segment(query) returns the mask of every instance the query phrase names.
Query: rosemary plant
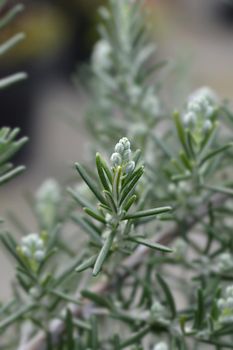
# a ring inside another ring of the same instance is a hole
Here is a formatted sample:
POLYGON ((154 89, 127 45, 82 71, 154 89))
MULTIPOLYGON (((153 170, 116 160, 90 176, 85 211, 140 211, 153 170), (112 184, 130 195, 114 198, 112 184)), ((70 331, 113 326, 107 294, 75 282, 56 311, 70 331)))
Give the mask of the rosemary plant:
MULTIPOLYGON (((209 87, 200 88, 189 96, 182 110, 173 112, 173 117, 167 113, 166 105, 158 95, 159 89, 154 80, 162 63, 152 64, 154 47, 150 42, 144 16, 144 1, 120 0, 108 0, 107 7, 100 8, 101 23, 99 27, 100 39, 94 50, 91 63, 90 91, 92 97, 86 120, 92 140, 92 149, 99 152, 85 167, 79 163, 74 165, 77 182, 71 183, 67 192, 53 179, 46 180, 36 192, 31 203, 38 223, 38 232, 31 232, 15 213, 14 222, 17 230, 24 236, 16 240, 15 234, 1 227, 1 241, 13 259, 15 266, 15 277, 11 299, 0 306, 0 349, 41 350, 143 350, 182 350, 211 349, 216 350, 233 349, 233 241, 232 236, 233 190, 232 173, 233 145, 232 138, 233 116, 228 106, 209 87), (81 233, 87 234, 82 240, 81 233)), ((9 171, 9 166, 4 163, 26 140, 13 141, 17 133, 4 128, 0 133, 5 143, 0 152, 7 150, 2 162, 2 173, 9 171)))

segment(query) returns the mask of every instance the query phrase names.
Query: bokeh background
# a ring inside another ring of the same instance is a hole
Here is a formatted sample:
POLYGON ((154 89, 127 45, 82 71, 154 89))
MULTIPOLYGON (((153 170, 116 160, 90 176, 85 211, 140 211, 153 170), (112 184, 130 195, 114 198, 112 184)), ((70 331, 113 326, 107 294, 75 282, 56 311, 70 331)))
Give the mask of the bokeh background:
MULTIPOLYGON (((77 160, 83 160, 88 143, 83 120, 88 100, 82 89, 82 82, 74 84, 74 72, 78 71, 89 61, 92 48, 98 38, 96 27, 98 21, 97 8, 100 4, 104 4, 105 0, 24 0, 25 9, 7 30, 0 34, 0 41, 2 42, 16 32, 23 31, 27 34, 26 39, 0 60, 0 73, 1 77, 23 69, 30 75, 26 81, 0 92, 0 126, 20 127, 22 135, 29 135, 30 141, 15 161, 27 164, 27 171, 0 190, 0 215, 5 217, 8 225, 12 226, 9 217, 15 211, 22 221, 26 223, 32 233, 36 227, 30 207, 26 199, 42 182, 46 177, 54 177, 63 183, 72 175, 72 164, 77 160)), ((169 60, 164 75, 165 84, 169 89, 174 105, 179 105, 191 89, 204 85, 212 86, 221 97, 233 98, 233 0, 147 0, 146 7, 150 15, 148 21, 152 36, 158 47, 156 54, 159 58, 165 58, 169 60)), ((13 270, 7 258, 1 251, 0 256, 0 299, 7 299, 9 282, 12 276, 13 270)))

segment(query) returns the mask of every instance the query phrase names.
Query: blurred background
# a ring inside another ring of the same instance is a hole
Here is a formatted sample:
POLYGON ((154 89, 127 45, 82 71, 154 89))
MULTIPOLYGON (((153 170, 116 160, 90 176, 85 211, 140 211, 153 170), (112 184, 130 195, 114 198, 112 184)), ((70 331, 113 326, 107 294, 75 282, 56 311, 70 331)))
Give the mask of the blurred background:
MULTIPOLYGON (((30 136, 30 141, 16 160, 27 165, 27 171, 22 175, 0 190, 0 216, 6 217, 10 211, 15 211, 24 223, 25 221, 32 232, 36 229, 32 214, 23 197, 38 187, 46 177, 54 177, 63 182, 72 175, 72 164, 77 160, 82 160, 87 144, 83 120, 88 97, 84 95, 81 85, 74 87, 72 76, 74 72, 88 62, 94 44, 98 38, 96 28, 98 18, 96 10, 100 4, 104 4, 105 0, 24 0, 25 9, 7 30, 0 32, 0 43, 18 31, 24 31, 27 36, 26 40, 13 49, 0 60, 0 77, 22 70, 29 74, 28 80, 0 92, 0 126, 20 127, 22 135, 30 136)), ((212 86, 220 96, 233 99, 233 72, 232 68, 233 56, 233 0, 147 0, 146 6, 150 14, 150 26, 153 40, 157 43, 159 58, 167 58, 169 63, 164 78, 173 94, 175 103, 179 104, 192 89, 204 85, 212 86)), ((8 291, 7 287, 12 271, 7 258, 0 253, 0 270, 6 282, 0 286, 0 298, 6 298, 8 291)))

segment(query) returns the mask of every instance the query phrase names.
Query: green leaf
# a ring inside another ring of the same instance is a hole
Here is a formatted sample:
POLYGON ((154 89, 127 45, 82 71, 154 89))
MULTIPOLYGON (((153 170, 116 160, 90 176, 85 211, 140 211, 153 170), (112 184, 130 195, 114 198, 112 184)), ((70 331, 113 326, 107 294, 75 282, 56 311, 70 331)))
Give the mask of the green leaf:
POLYGON ((71 218, 72 220, 85 230, 85 232, 89 235, 90 239, 94 241, 98 246, 102 246, 102 240, 100 236, 98 231, 94 229, 93 225, 91 225, 81 217, 77 215, 73 214, 72 213, 71 218))
POLYGON ((164 280, 160 274, 157 274, 157 278, 160 285, 163 290, 164 293, 169 307, 170 307, 171 315, 173 319, 176 317, 176 307, 174 299, 171 291, 168 285, 165 280, 164 280))
POLYGON ((202 187, 212 191, 214 192, 218 192, 232 196, 233 196, 233 189, 229 188, 219 187, 221 186, 215 186, 203 185, 202 187))
POLYGON ((59 298, 60 299, 76 305, 80 305, 81 304, 80 301, 77 300, 60 291, 53 289, 49 290, 48 292, 51 294, 59 298))
POLYGON ((203 323, 204 322, 205 310, 204 300, 203 293, 201 288, 199 288, 197 292, 197 309, 195 313, 194 325, 194 329, 202 329, 203 323))
POLYGON ((83 297, 88 299, 95 303, 97 305, 102 307, 106 307, 108 309, 112 309, 112 305, 113 306, 109 300, 105 297, 101 296, 101 295, 88 290, 83 290, 81 293, 83 297))
POLYGON ((100 222, 106 224, 105 218, 94 211, 92 209, 88 208, 83 208, 83 209, 87 214, 95 219, 100 222))
POLYGON ((92 256, 81 263, 75 270, 77 272, 81 272, 91 267, 93 267, 98 256, 97 254, 96 254, 92 256))
POLYGON ((91 178, 86 171, 79 163, 75 163, 76 168, 82 178, 86 183, 87 185, 96 197, 101 203, 106 204, 106 202, 103 196, 99 190, 97 185, 96 184, 91 178))
POLYGON ((98 152, 96 155, 96 165, 100 181, 103 186, 104 189, 108 191, 110 190, 109 184, 107 179, 107 175, 106 177, 105 172, 102 165, 101 158, 100 154, 98 152))
POLYGON ((170 207, 159 207, 161 208, 156 208, 140 211, 130 214, 125 215, 123 219, 123 220, 134 219, 142 218, 150 216, 155 216, 159 214, 165 213, 170 211, 173 209, 170 207))
POLYGON ((176 127, 178 136, 181 143, 185 152, 189 158, 189 153, 188 148, 186 143, 186 139, 185 130, 184 131, 183 125, 181 121, 180 114, 178 112, 174 112, 174 114, 173 115, 176 127))
POLYGON ((96 276, 100 271, 111 249, 115 234, 114 230, 113 232, 110 232, 108 237, 107 237, 99 254, 96 260, 93 271, 93 275, 96 276))
POLYGON ((64 283, 72 274, 75 270, 76 266, 80 264, 81 260, 80 256, 73 260, 75 261, 72 260, 70 264, 67 266, 66 266, 64 270, 60 272, 58 276, 56 278, 52 285, 54 289, 58 287, 60 285, 64 283))
POLYGON ((136 201, 137 197, 136 195, 132 195, 134 196, 130 197, 123 207, 123 208, 125 211, 126 212, 130 209, 134 202, 136 201))
POLYGON ((0 322, 0 330, 2 330, 6 328, 17 321, 23 317, 30 311, 37 306, 34 304, 28 304, 30 305, 23 306, 17 311, 9 316, 10 317, 5 318, 4 320, 0 322))
POLYGON ((132 335, 128 339, 124 341, 120 344, 120 348, 123 349, 131 345, 136 344, 150 331, 150 326, 145 326, 140 330, 132 335))
POLYGON ((144 171, 144 167, 142 165, 141 167, 133 171, 133 173, 127 176, 124 180, 121 191, 123 192, 123 190, 127 187, 125 186, 129 186, 135 178, 137 178, 140 173, 142 175, 144 171))
POLYGON ((202 165, 207 161, 223 152, 227 150, 233 146, 233 143, 228 143, 230 144, 225 145, 214 150, 209 153, 200 161, 200 165, 202 165))
POLYGON ((12 170, 1 176, 0 177, 0 185, 4 184, 5 183, 12 179, 14 177, 20 174, 26 170, 25 166, 18 166, 18 167, 12 170))
POLYGON ((92 349, 98 349, 98 325, 96 316, 92 316, 91 319, 91 343, 92 349))
POLYGON ((75 348, 74 332, 73 317, 71 311, 68 309, 67 309, 65 322, 66 330, 66 344, 67 350, 74 350, 75 348))
POLYGON ((89 207, 93 210, 96 208, 93 206, 92 205, 87 199, 76 191, 70 188, 68 188, 67 191, 78 204, 82 207, 89 207))
POLYGON ((21 258, 17 252, 17 250, 16 252, 17 244, 13 237, 8 233, 6 232, 0 234, 0 239, 5 247, 8 251, 16 260, 19 264, 20 265, 27 270, 28 268, 25 263, 21 258))
POLYGON ((113 213, 117 213, 117 208, 114 200, 112 194, 108 191, 105 190, 103 191, 108 205, 112 211, 113 213))
POLYGON ((174 251, 170 248, 165 246, 158 243, 151 242, 142 238, 134 237, 128 237, 125 239, 142 245, 143 245, 153 249, 158 250, 163 252, 167 252, 170 253, 174 251))
POLYGON ((121 184, 121 180, 122 168, 121 166, 118 166, 114 174, 113 185, 113 195, 116 200, 118 200, 119 196, 120 188, 121 184))
POLYGON ((184 166, 190 171, 192 171, 192 165, 189 159, 186 154, 186 152, 185 154, 182 150, 179 154, 181 160, 184 166))
POLYGON ((132 157, 132 159, 135 163, 135 167, 136 167, 138 163, 141 156, 141 150, 139 149, 137 149, 134 153, 132 157))
POLYGON ((112 183, 112 173, 106 162, 98 152, 96 155, 96 156, 98 164, 98 166, 102 168, 102 169, 105 173, 106 174, 108 179, 111 185, 112 183))
POLYGON ((128 198, 132 196, 134 189, 139 180, 143 174, 144 170, 144 168, 142 167, 140 168, 139 168, 135 175, 132 179, 124 188, 122 193, 120 197, 120 205, 124 205, 124 201, 125 203, 128 199, 128 198))

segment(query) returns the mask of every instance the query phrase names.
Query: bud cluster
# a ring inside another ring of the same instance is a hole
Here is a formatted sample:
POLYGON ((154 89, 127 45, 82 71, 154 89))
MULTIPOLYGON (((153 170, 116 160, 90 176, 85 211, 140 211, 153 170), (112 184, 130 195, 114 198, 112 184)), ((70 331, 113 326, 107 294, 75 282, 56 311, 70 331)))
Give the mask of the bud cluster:
POLYGON ((190 96, 187 104, 187 108, 186 112, 183 117, 184 124, 189 128, 193 130, 197 134, 202 134, 208 133, 211 129, 213 125, 213 119, 217 109, 218 101, 217 97, 213 91, 207 87, 204 87, 199 89, 190 96))
POLYGON ((216 266, 217 271, 221 273, 222 272, 228 272, 232 270, 233 268, 233 258, 231 254, 226 252, 219 255, 218 258, 216 266))
POLYGON ((158 320, 165 318, 166 314, 166 310, 164 306, 158 301, 155 301, 152 306, 150 312, 150 319, 152 322, 158 320))
POLYGON ((38 190, 36 194, 36 207, 35 207, 38 217, 43 229, 49 230, 55 223, 57 218, 57 214, 58 210, 57 209, 60 202, 61 196, 61 192, 59 184, 53 179, 47 179, 41 186, 38 190))
POLYGON ((221 323, 232 323, 233 321, 233 285, 227 287, 225 293, 225 297, 219 299, 217 304, 220 312, 219 321, 221 323))
POLYGON ((110 159, 112 164, 113 168, 116 168, 118 166, 122 166, 126 174, 129 174, 133 172, 135 167, 135 163, 132 159, 131 161, 132 156, 131 147, 129 140, 125 137, 124 137, 119 140, 115 147, 115 152, 112 154, 110 159))
POLYGON ((43 239, 36 233, 31 233, 26 236, 22 238, 20 247, 18 248, 20 253, 26 258, 35 262, 39 263, 43 261, 45 257, 45 245, 43 239))

